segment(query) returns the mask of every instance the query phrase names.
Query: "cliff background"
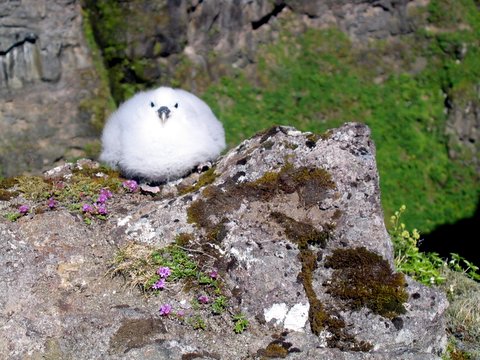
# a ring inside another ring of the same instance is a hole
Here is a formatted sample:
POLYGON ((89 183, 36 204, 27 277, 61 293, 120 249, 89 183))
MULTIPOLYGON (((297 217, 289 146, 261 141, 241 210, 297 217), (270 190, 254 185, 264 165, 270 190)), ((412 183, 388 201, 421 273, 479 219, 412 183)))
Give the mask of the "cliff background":
POLYGON ((3 177, 25 172, 36 173, 62 161, 84 156, 95 157, 99 149, 98 137, 105 119, 115 106, 138 90, 163 84, 181 87, 195 92, 208 102, 225 125, 230 146, 273 124, 292 125, 301 130, 320 132, 348 121, 361 121, 369 125, 378 150, 377 159, 381 179, 382 203, 387 217, 404 203, 409 209, 403 221, 435 240, 434 250, 458 252, 479 263, 473 252, 473 239, 465 235, 478 217, 478 154, 480 111, 480 23, 479 0, 452 0, 248 1, 74 1, 26 1, 11 0, 0 3, 0 172, 3 177), (442 250, 442 240, 451 247, 442 250), (451 248, 453 238, 458 248, 451 248))

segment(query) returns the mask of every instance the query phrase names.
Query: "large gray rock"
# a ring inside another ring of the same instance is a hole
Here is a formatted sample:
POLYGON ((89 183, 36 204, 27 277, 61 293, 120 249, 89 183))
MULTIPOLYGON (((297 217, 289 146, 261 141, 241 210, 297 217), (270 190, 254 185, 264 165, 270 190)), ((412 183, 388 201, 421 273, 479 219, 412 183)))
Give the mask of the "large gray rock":
POLYGON ((108 91, 99 92, 99 77, 93 65, 91 54, 83 35, 80 1, 66 0, 60 1, 38 0, 28 1, 2 1, 0 5, 0 99, 0 177, 48 168, 60 159, 85 156, 84 146, 98 138, 98 132, 92 124, 94 119, 101 124, 102 108, 106 108, 107 100, 103 101, 103 105, 96 104, 94 98, 106 99, 108 91))
MULTIPOLYGON (((44 201, 29 200, 19 185, 4 185, 3 199, 14 189, 21 195, 1 202, 0 215, 14 212, 20 204, 30 204, 31 212, 14 222, 0 219, 0 357, 12 359, 56 358, 61 359, 189 359, 193 358, 222 359, 284 357, 292 359, 439 359, 446 344, 444 312, 448 304, 443 294, 391 272, 392 247, 383 222, 374 147, 368 127, 358 124, 348 124, 321 137, 284 127, 274 128, 245 141, 219 160, 209 184, 198 189, 190 187, 199 177, 195 174, 174 184, 163 185, 158 194, 116 192, 108 202, 110 213, 106 221, 96 220, 90 225, 85 224, 79 212, 69 211, 61 204, 49 211, 44 201), (228 312, 215 316, 205 308, 189 305, 198 295, 198 289, 182 282, 170 284, 156 296, 145 296, 137 289, 124 289, 124 279, 105 276, 119 247, 134 249, 133 254, 141 254, 152 247, 163 248, 174 242, 183 233, 182 244, 202 271, 217 268, 222 285, 222 291, 229 300, 229 312, 244 312, 249 322, 248 330, 235 335, 228 312), (160 317, 158 307, 165 303, 186 311, 185 322, 174 316, 160 317), (202 316, 206 330, 192 328, 196 314, 202 316), (352 289, 367 293, 365 298, 345 293, 352 289), (391 300, 382 304, 384 294, 391 300)), ((67 190, 79 167, 98 166, 84 162, 48 171, 49 186, 67 190)), ((93 181, 106 176, 95 169, 93 181)))

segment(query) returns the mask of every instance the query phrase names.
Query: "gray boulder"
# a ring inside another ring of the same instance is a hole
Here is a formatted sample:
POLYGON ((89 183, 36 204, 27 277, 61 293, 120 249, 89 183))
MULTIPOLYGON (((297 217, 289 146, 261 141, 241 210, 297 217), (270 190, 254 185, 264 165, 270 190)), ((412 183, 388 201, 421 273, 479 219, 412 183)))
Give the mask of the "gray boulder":
MULTIPOLYGON (((32 358, 79 359, 256 359, 276 357, 294 359, 439 359, 446 346, 444 312, 448 304, 443 293, 419 284, 392 271, 392 246, 385 228, 381 206, 374 147, 368 127, 358 124, 347 124, 321 136, 300 132, 290 127, 275 127, 243 142, 220 158, 214 169, 202 175, 194 174, 177 182, 132 193, 112 186, 113 197, 107 201, 109 214, 105 220, 83 214, 72 203, 62 202, 59 193, 74 190, 73 182, 88 175, 93 184, 115 184, 115 174, 87 160, 50 170, 27 191, 24 178, 2 183, 0 210, 0 357, 12 359, 32 358), (125 288, 141 275, 121 268, 132 258, 146 264, 166 249, 176 249, 188 255, 175 263, 187 262, 216 281, 215 291, 196 277, 189 280, 167 281, 165 288, 154 294, 149 286, 125 288), (202 293, 218 300, 219 291, 228 303, 224 311, 212 312, 211 303, 196 300, 202 293), (30 206, 29 213, 10 223, 4 216, 16 211, 20 204, 30 206), (50 190, 55 189, 59 202, 51 209, 45 204, 50 190), (161 317, 158 307, 167 303, 172 306, 172 313, 161 317), (249 323, 243 327, 232 317, 240 312, 249 323), (112 273, 124 275, 111 278, 112 273)), ((89 200, 81 197, 80 204, 89 200)))

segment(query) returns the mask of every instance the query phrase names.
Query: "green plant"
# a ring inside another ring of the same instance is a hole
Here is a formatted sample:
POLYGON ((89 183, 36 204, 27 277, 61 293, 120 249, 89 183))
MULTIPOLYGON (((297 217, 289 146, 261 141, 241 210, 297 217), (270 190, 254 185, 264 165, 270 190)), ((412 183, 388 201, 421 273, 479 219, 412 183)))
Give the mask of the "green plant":
MULTIPOLYGON (((203 271, 195 255, 195 251, 178 245, 178 243, 184 243, 185 238, 192 239, 190 234, 182 234, 177 237, 176 242, 159 249, 151 246, 131 242, 120 248, 111 263, 111 269, 106 273, 112 276, 122 275, 130 287, 136 287, 142 290, 145 295, 155 295, 168 294, 169 289, 180 286, 190 294, 188 315, 184 310, 177 311, 177 318, 190 325, 195 329, 206 329, 211 315, 221 315, 226 311, 230 311, 229 299, 222 291, 222 286, 217 269, 203 271)), ((242 314, 231 317, 237 333, 243 332, 249 324, 242 314)), ((162 316, 168 317, 173 311, 173 306, 166 302, 160 310, 162 316)))
POLYGON ((389 231, 394 246, 395 256, 395 264, 397 269, 419 281, 427 285, 437 285, 445 282, 445 277, 442 273, 442 269, 446 267, 455 272, 461 273, 474 280, 480 281, 479 267, 458 254, 451 252, 451 259, 447 261, 443 259, 436 253, 425 253, 420 251, 417 245, 420 238, 419 232, 415 229, 411 232, 406 229, 406 225, 400 220, 406 210, 406 206, 402 205, 391 217, 391 227, 389 231))
POLYGON ((224 312, 228 305, 228 301, 227 297, 221 295, 217 297, 214 300, 211 307, 214 314, 221 314, 224 312))
POLYGON ((18 212, 14 212, 16 213, 8 212, 10 213, 5 214, 5 218, 12 222, 14 222, 18 219, 24 215, 18 212))
POLYGON ((240 313, 239 313, 232 316, 232 319, 234 323, 234 332, 238 334, 244 332, 247 328, 249 325, 249 323, 244 314, 240 313))
POLYGON ((420 235, 416 229, 411 232, 407 230, 405 224, 400 221, 402 214, 406 211, 406 206, 402 205, 400 209, 394 213, 391 218, 391 225, 390 234, 395 250, 395 265, 398 270, 427 285, 442 284, 446 279, 441 275, 440 268, 446 263, 435 253, 421 253, 417 245, 420 235))
POLYGON ((200 316, 198 315, 194 315, 196 316, 191 317, 188 322, 193 328, 195 330, 205 330, 207 327, 205 320, 200 316))
POLYGON ((458 254, 454 253, 451 253, 451 258, 448 262, 449 267, 454 271, 463 273, 472 279, 480 282, 480 274, 478 273, 479 267, 474 264, 458 254))
POLYGON ((407 223, 426 234, 440 224, 471 216, 474 212, 479 193, 478 176, 472 163, 475 154, 464 147, 457 151, 458 157, 453 159, 449 156, 450 140, 444 133, 448 116, 445 111, 445 95, 459 107, 478 104, 476 89, 480 71, 480 15, 472 0, 431 0, 428 10, 432 13, 429 21, 440 29, 436 31, 420 31, 400 38, 401 42, 373 41, 363 50, 353 46, 347 36, 334 29, 318 30, 310 29, 303 34, 292 36, 287 28, 281 32, 278 41, 259 47, 259 58, 255 81, 242 74, 222 78, 218 83, 212 84, 203 96, 224 124, 228 143, 234 145, 257 132, 274 124, 291 125, 301 130, 319 133, 348 121, 360 121, 369 125, 377 148, 377 161, 381 179, 382 203, 388 216, 402 203, 408 203, 413 212, 405 215, 407 223), (415 61, 421 58, 429 65, 415 72, 411 71, 415 61), (449 27, 453 23, 463 23, 463 27, 449 27))

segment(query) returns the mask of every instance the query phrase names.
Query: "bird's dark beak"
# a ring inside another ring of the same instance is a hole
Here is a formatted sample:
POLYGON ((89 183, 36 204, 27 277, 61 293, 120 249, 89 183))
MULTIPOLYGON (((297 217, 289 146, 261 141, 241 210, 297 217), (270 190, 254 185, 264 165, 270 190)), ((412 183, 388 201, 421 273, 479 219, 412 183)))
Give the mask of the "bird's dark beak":
POLYGON ((171 112, 169 108, 165 106, 161 106, 157 111, 158 114, 162 123, 162 125, 165 124, 165 123, 169 116, 170 112, 171 112))

